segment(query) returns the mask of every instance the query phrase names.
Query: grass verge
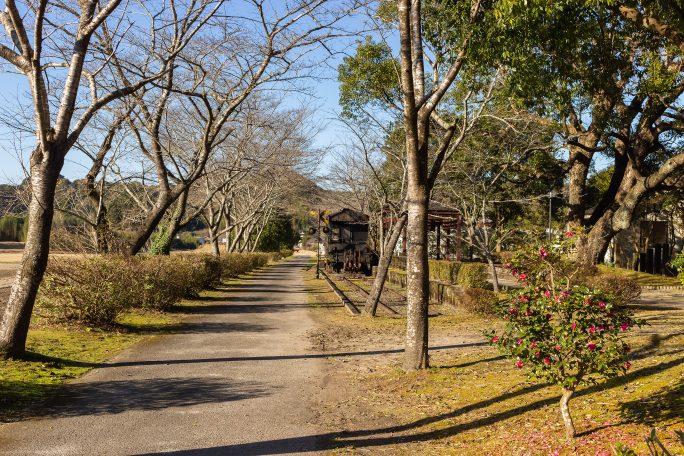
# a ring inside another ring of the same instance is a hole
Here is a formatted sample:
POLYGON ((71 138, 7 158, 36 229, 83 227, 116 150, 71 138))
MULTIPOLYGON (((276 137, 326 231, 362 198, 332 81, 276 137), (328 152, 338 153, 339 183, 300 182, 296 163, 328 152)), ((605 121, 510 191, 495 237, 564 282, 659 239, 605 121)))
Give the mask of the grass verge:
POLYGON ((601 272, 607 274, 612 274, 629 278, 636 281, 641 286, 683 286, 680 280, 674 277, 670 277, 651 274, 616 267, 605 265, 599 265, 598 267, 601 272))
MULTIPOLYGON (((310 338, 320 351, 329 353, 329 387, 339 395, 323 405, 322 425, 333 434, 335 454, 448 455, 612 455, 619 442, 642 454, 649 454, 645 442, 652 427, 672 454, 684 454, 677 433, 684 431, 684 334, 681 330, 684 319, 684 309, 654 301, 636 307, 639 317, 647 319, 650 324, 628 336, 632 351, 632 367, 627 375, 604 383, 582 388, 571 401, 571 411, 580 435, 573 441, 566 440, 558 406, 560 388, 533 381, 486 343, 479 332, 501 324, 495 319, 472 315, 462 311, 430 319, 431 369, 406 374, 401 369, 404 319, 349 317, 342 309, 320 307, 314 312, 321 328, 310 338)), ((315 304, 326 301, 327 291, 310 276, 306 278, 311 302, 315 304)))

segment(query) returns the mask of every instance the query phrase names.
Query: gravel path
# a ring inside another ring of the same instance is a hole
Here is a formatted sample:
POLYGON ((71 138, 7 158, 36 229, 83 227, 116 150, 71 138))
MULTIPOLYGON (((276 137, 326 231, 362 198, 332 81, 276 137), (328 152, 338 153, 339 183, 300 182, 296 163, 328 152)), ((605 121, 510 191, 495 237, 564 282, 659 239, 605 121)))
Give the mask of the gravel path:
POLYGON ((243 282, 207 306, 197 309, 197 317, 183 334, 162 336, 128 351, 65 388, 61 396, 39 413, 39 418, 0 426, 0 455, 93 455, 150 454, 213 455, 316 454, 318 427, 313 405, 323 386, 323 359, 310 354, 306 334, 313 326, 301 276, 308 259, 300 257, 274 266, 243 282))

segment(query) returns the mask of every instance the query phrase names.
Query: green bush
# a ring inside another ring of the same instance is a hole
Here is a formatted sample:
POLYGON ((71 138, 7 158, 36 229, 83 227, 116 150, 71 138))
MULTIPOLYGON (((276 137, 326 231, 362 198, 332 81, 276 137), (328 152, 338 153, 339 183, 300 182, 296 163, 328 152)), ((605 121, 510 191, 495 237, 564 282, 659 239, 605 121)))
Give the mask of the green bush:
POLYGON ((272 254, 264 253, 231 253, 219 257, 222 265, 222 278, 225 279, 234 278, 260 267, 266 266, 272 257, 272 254))
POLYGON ((183 298, 195 296, 203 289, 214 286, 224 278, 235 277, 267 264, 274 257, 281 254, 249 253, 235 253, 218 258, 207 255, 193 254, 162 256, 146 255, 131 257, 112 255, 96 255, 84 257, 55 257, 51 259, 38 296, 39 313, 49 320, 59 322, 75 322, 98 326, 112 325, 121 313, 131 308, 169 310, 183 298))
POLYGON ((40 287, 37 301, 39 314, 54 322, 75 321, 95 325, 111 325, 120 313, 136 305, 136 291, 132 286, 134 271, 130 266, 129 259, 117 256, 93 256, 91 257, 57 257, 51 259, 43 281, 40 287))
POLYGON ((453 284, 457 283, 461 263, 451 261, 439 260, 429 260, 430 279, 453 284))
POLYGON ((488 285, 488 280, 487 265, 482 263, 462 263, 458 271, 458 284, 463 288, 486 288, 488 285))
POLYGON ((148 256, 134 257, 132 261, 135 269, 133 288, 140 294, 135 307, 160 310, 169 310, 184 297, 196 296, 203 287, 204 279, 204 269, 201 263, 180 255, 172 256, 148 256))
POLYGON ((9 215, 0 217, 0 241, 23 242, 25 241, 28 226, 28 222, 26 218, 16 216, 9 215))
POLYGON ((191 250, 195 249, 199 246, 199 242, 197 238, 193 234, 189 232, 181 232, 172 242, 172 248, 178 250, 191 250))
POLYGON ((585 280, 586 286, 595 290, 600 290, 610 296, 611 302, 618 306, 623 306, 633 302, 639 298, 641 294, 641 287, 635 280, 621 276, 609 274, 601 274, 589 278, 585 280))
POLYGON ((464 288, 461 300, 461 306, 469 312, 484 315, 496 315, 497 304, 499 300, 498 295, 494 292, 490 290, 479 288, 464 288))
POLYGON ((674 259, 671 261, 671 265, 674 269, 678 271, 678 277, 682 283, 683 285, 684 283, 684 253, 679 253, 681 254, 676 255, 674 259))

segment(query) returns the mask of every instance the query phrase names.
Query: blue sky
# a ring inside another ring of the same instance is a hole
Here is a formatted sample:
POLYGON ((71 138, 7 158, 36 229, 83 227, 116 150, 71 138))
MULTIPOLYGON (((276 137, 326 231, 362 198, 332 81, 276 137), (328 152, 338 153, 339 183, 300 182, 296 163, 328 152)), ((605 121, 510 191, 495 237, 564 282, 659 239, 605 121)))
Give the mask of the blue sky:
MULTIPOLYGON (((339 112, 337 75, 336 68, 343 56, 330 57, 328 62, 318 68, 318 79, 304 82, 310 90, 310 96, 305 96, 300 93, 293 95, 285 95, 284 103, 288 106, 304 105, 317 108, 314 120, 318 126, 323 125, 320 133, 316 136, 314 146, 323 149, 334 149, 341 141, 340 137, 342 134, 340 125, 334 120, 339 112)), ((0 120, 0 183, 17 183, 25 177, 21 161, 28 167, 28 158, 33 142, 31 135, 19 135, 17 131, 10 128, 0 120)), ((13 113, 20 111, 20 105, 27 105, 30 99, 26 82, 24 77, 7 71, 9 67, 4 65, 0 67, 0 110, 12 117, 13 113)), ((67 179, 81 179, 86 172, 84 156, 74 148, 68 155, 62 173, 67 179)), ((352 49, 351 45, 356 38, 346 40, 350 42, 346 49, 352 49)), ((326 165, 324 161, 319 172, 324 172, 326 165)), ((356 25, 354 20, 351 25, 356 25)))

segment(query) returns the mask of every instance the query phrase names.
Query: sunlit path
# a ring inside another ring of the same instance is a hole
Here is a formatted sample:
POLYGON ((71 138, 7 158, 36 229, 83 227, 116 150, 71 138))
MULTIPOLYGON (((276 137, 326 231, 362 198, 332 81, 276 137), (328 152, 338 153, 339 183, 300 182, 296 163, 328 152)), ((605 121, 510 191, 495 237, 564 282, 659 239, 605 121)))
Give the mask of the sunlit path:
POLYGON ((289 453, 311 454, 317 443, 309 437, 321 434, 310 406, 322 384, 322 360, 309 352, 306 333, 312 326, 301 276, 307 262, 307 258, 299 257, 274 266, 257 274, 194 310, 196 317, 178 334, 160 337, 147 344, 139 345, 66 387, 63 394, 38 414, 41 418, 4 425, 0 430, 0 454, 15 455, 153 454, 179 450, 187 454, 207 454, 213 448, 223 448, 218 454, 244 454, 241 449, 233 453, 226 449, 256 445, 268 454, 289 453))

